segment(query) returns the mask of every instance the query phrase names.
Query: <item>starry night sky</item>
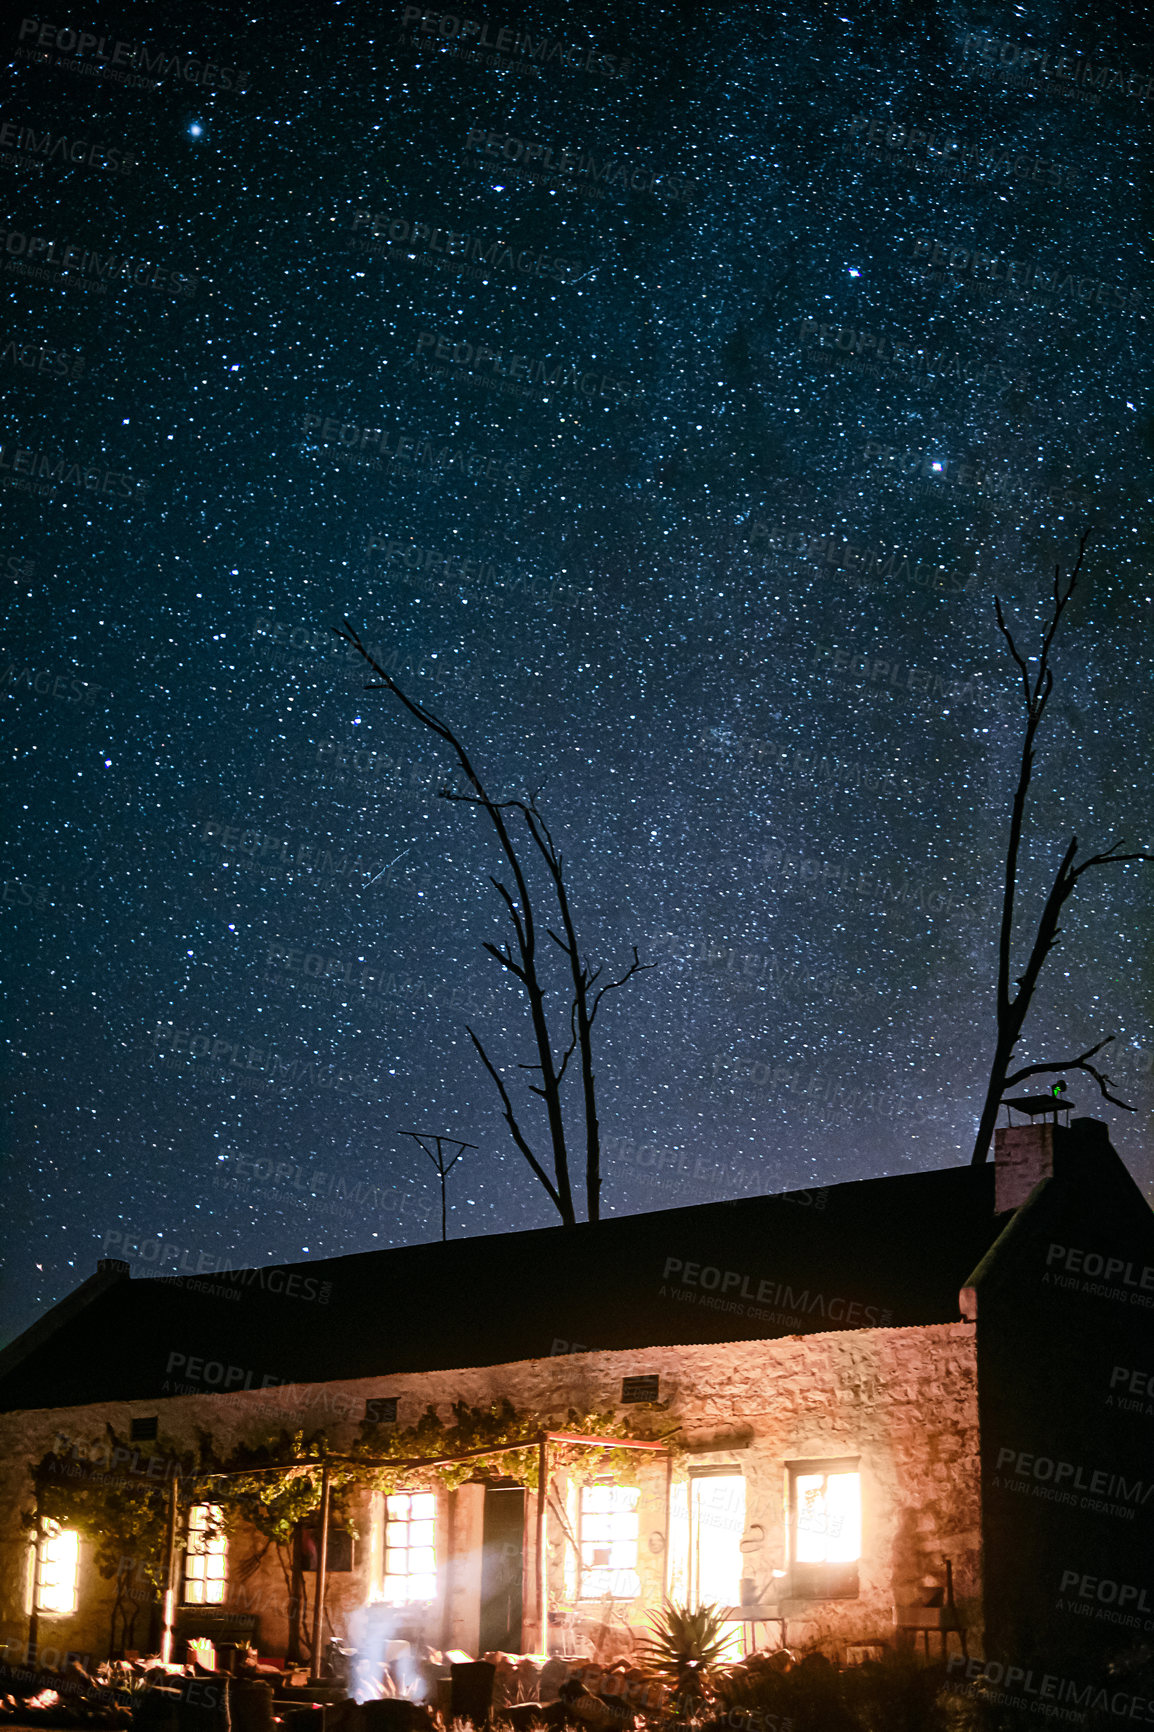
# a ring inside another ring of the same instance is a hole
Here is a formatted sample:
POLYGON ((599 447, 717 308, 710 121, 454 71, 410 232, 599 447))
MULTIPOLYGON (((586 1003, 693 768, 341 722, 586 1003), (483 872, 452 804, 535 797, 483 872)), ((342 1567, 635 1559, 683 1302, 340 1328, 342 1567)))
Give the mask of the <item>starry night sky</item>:
MULTIPOLYGON (((494 841, 478 813, 435 797, 452 764, 329 631, 348 616, 408 690, 458 727, 493 793, 535 789, 565 852, 584 945, 596 961, 658 963, 607 1002, 599 1027, 606 1212, 648 1209, 968 1161, 989 1063, 999 871, 1020 737, 1016 686, 992 616, 995 588, 1032 645, 1054 567, 1092 526, 1088 579, 1064 626, 1032 800, 1024 883, 1029 911, 1068 838, 1153 846, 1152 727, 1151 30, 1142 7, 807 1, 784 8, 472 4, 444 14, 331 0, 323 6, 131 5, 7 25, 0 164, 5 220, 0 566, 6 594, 3 707, 12 763, 3 844, 9 1253, 0 1340, 117 1254, 149 1275, 164 1243, 190 1267, 301 1259, 437 1237, 436 1175, 403 1130, 445 1130, 478 1145, 449 1179, 451 1235, 544 1225, 556 1217, 512 1145, 464 1024, 510 1069, 533 1056, 517 997, 481 945, 502 937, 494 841), (534 64, 524 37, 566 50, 534 64), (80 58, 68 31, 104 37, 80 58)), ((1064 1056, 1116 1032, 1109 1071, 1135 1115, 1101 1104, 1087 1078, 1070 1085, 1150 1188, 1154 1050, 1150 868, 1132 865, 1082 881, 1020 1048, 1022 1062, 1064 1056)))

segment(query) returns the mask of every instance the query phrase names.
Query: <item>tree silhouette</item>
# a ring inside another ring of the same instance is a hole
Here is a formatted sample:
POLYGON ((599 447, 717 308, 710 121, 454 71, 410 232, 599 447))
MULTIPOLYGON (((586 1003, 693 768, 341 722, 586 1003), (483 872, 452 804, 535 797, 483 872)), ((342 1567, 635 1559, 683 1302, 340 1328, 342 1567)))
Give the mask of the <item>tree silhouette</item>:
POLYGON ((1145 852, 1123 853, 1119 842, 1078 862, 1078 836, 1071 836, 1040 914, 1025 968, 1013 983, 1018 989, 1011 997, 1011 974, 1018 872, 1027 798, 1033 774, 1036 738, 1055 682, 1049 659, 1058 628, 1081 575, 1089 530, 1079 544, 1078 557, 1064 586, 1060 566, 1055 567, 1053 601, 1033 676, 1007 625, 999 597, 994 597, 997 621, 1020 676, 1025 725, 1018 777, 1012 804, 999 936, 996 999, 996 1038, 990 1075, 971 1162, 978 1165, 986 1161, 1000 1103, 1007 1089, 1032 1076, 1080 1070, 1094 1077, 1104 1098, 1128 1111, 1135 1110, 1110 1092, 1113 1082, 1090 1061, 1116 1037, 1108 1035, 1082 1053, 1065 1060, 1027 1065, 1011 1072, 1014 1053, 1045 962, 1060 935, 1059 919, 1062 909, 1085 872, 1132 861, 1153 861, 1154 855, 1145 852))
POLYGON ((428 708, 407 695, 346 621, 333 631, 359 653, 380 679, 364 689, 391 691, 418 721, 451 749, 471 791, 440 790, 440 798, 478 807, 488 818, 508 865, 512 883, 490 876, 512 928, 513 939, 502 946, 486 940, 483 947, 519 985, 526 998, 537 1061, 516 1067, 541 1076, 527 1086, 544 1104, 549 1136, 549 1169, 534 1151, 503 1078, 474 1029, 466 1024, 468 1035, 498 1091, 512 1139, 567 1226, 576 1224, 562 1084, 571 1059, 577 1054, 581 1078, 584 1131, 586 1219, 599 1220, 602 1177, 592 1032, 603 997, 654 964, 642 964, 635 946, 632 961, 620 978, 597 985, 603 970, 582 957, 564 874, 564 860, 532 795, 528 800, 493 800, 458 735, 428 708), (543 862, 558 907, 560 932, 547 925, 543 931, 566 959, 570 985, 567 1042, 555 1045, 548 1015, 550 996, 542 970, 539 924, 525 866, 511 830, 524 828, 535 855, 543 862))

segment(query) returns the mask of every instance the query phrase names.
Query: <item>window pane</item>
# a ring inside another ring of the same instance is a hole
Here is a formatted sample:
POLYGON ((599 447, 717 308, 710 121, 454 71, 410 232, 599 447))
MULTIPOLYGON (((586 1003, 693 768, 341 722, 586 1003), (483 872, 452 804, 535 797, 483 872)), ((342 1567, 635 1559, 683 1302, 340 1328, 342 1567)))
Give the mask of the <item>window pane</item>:
POLYGON ((63 1530, 55 1523, 48 1523, 42 1543, 36 1601, 38 1610, 47 1613, 70 1613, 76 1609, 79 1554, 79 1535, 76 1531, 63 1530))
POLYGON ((203 1504, 191 1506, 187 1512, 185 1536, 186 1542, 183 1573, 183 1601, 187 1604, 222 1604, 226 1596, 227 1560, 227 1541, 220 1529, 222 1514, 220 1506, 203 1504))
POLYGON ((860 1475, 855 1472, 830 1475, 827 1484, 827 1519, 828 1539, 827 1560, 833 1562, 855 1561, 861 1557, 861 1520, 860 1475))
POLYGON ((795 1559, 801 1563, 840 1563, 856 1561, 861 1557, 861 1521, 860 1472, 808 1473, 795 1475, 795 1559))
POLYGON ((745 1523, 745 1484, 743 1475, 697 1476, 691 1480, 691 1541, 692 1593, 695 1604, 735 1605, 739 1603, 742 1566, 740 1543, 745 1523))
POLYGON ((639 1522, 637 1511, 639 1488, 599 1484, 582 1488, 579 1503, 580 1597, 626 1599, 638 1597, 640 1587, 637 1569, 639 1522))
POLYGON ((389 1494, 385 1498, 386 1518, 384 1525, 384 1568, 380 1588, 380 1596, 386 1604, 399 1605, 428 1602, 436 1599, 435 1519, 436 1497, 433 1493, 389 1494))
POLYGON ((825 1525, 823 1492, 824 1478, 821 1474, 798 1474, 796 1478, 796 1560, 804 1563, 825 1561, 825 1525))

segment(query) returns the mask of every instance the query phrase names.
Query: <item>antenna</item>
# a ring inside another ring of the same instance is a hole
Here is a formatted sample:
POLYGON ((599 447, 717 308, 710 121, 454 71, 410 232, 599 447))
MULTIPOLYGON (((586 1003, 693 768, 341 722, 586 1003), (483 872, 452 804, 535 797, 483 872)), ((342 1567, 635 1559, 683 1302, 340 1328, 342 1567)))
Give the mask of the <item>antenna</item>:
POLYGON ((435 1166, 439 1175, 441 1192, 442 1242, 447 1241, 446 1196, 446 1178, 466 1149, 474 1149, 478 1146, 451 1136, 410 1130, 400 1133, 413 1138, 435 1166), (446 1164, 444 1147, 456 1147, 457 1151, 446 1164), (436 1153, 427 1146, 426 1139, 436 1145, 436 1153))

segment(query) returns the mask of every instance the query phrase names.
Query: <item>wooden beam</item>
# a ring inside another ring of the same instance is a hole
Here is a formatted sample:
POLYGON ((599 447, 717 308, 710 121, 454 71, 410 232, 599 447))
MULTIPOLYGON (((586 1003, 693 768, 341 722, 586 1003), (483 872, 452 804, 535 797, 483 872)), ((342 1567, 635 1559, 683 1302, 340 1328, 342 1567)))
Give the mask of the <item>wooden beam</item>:
POLYGON ((537 1590, 536 1595, 539 1631, 539 1653, 547 1654, 548 1619, 547 1602, 547 1567, 545 1513, 548 1479, 548 1435, 542 1435, 538 1447, 538 1478, 536 1520, 536 1558, 537 1590))
POLYGON ((169 1491, 165 1538, 163 1619, 161 1642, 161 1661, 167 1664, 171 1662, 175 1616, 177 1539, 179 1518, 178 1489, 178 1477, 174 1473, 169 1480, 169 1491))
POLYGON ((623 1448, 662 1452, 666 1446, 660 1442, 652 1442, 626 1438, 610 1438, 551 1431, 546 1434, 549 1441, 610 1449, 623 1448))
POLYGON ((43 1515, 41 1511, 39 1489, 37 1487, 35 1511, 33 1575, 33 1590, 29 1626, 27 1662, 30 1668, 35 1668, 38 1663, 39 1617, 38 1607, 40 1588, 42 1550, 44 1537, 43 1515))
POLYGON ((665 1495, 665 1542, 662 1563, 662 1594, 663 1602, 669 1599, 670 1575, 673 1467, 673 1455, 669 1453, 666 1460, 665 1495))
POLYGON ((330 1467, 327 1460, 323 1466, 320 1511, 320 1527, 317 1545, 317 1563, 313 1610, 311 1684, 318 1684, 322 1681, 320 1649, 327 1580, 327 1553, 331 1490, 330 1467))

